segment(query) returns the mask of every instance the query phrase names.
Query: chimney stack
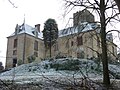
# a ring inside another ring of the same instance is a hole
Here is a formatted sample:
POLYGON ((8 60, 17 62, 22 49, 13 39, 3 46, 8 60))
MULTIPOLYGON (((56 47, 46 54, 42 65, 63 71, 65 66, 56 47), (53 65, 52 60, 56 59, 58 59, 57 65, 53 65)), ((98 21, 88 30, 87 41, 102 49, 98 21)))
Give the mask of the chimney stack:
POLYGON ((38 31, 39 33, 40 31, 40 24, 36 24, 35 27, 38 31))

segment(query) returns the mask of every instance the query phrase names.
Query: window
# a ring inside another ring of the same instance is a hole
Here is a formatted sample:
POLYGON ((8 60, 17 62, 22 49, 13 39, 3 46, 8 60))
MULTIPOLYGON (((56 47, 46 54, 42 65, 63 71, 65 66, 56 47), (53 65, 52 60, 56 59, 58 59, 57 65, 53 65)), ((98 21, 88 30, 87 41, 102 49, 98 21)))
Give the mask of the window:
POLYGON ((17 55, 17 50, 13 50, 13 55, 17 55))
POLYGON ((35 36, 35 31, 33 31, 32 32, 35 36))
POLYGON ((68 48, 69 48, 69 41, 67 39, 65 47, 68 48))
POLYGON ((81 57, 80 56, 80 53, 77 52, 77 58, 81 57))
POLYGON ((75 45, 74 44, 73 40, 72 42, 71 40, 71 46, 75 45))
POLYGON ((77 38, 77 46, 82 45, 83 45, 83 41, 82 36, 78 37, 77 38))
POLYGON ((14 58, 13 61, 13 67, 16 67, 17 65, 17 58, 14 58))
POLYGON ((56 43, 54 47, 54 51, 57 51, 58 49, 58 43, 56 43))
POLYGON ((100 41, 98 35, 97 38, 97 46, 100 47, 100 41))
POLYGON ((17 39, 14 39, 14 48, 18 47, 17 46, 17 39))
POLYGON ((35 41, 34 44, 34 50, 38 51, 38 41, 35 41))
POLYGON ((34 52, 35 57, 38 57, 38 52, 34 52))
POLYGON ((114 55, 114 47, 112 45, 112 52, 114 55))

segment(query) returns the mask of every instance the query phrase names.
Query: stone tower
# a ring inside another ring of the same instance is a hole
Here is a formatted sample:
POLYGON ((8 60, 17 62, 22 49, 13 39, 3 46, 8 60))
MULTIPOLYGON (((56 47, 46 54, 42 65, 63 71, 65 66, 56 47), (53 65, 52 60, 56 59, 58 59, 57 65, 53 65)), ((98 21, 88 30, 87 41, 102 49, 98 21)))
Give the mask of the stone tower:
POLYGON ((80 11, 73 14, 73 26, 77 26, 81 23, 84 22, 94 22, 95 20, 94 19, 94 15, 87 10, 86 9, 81 11, 80 11))

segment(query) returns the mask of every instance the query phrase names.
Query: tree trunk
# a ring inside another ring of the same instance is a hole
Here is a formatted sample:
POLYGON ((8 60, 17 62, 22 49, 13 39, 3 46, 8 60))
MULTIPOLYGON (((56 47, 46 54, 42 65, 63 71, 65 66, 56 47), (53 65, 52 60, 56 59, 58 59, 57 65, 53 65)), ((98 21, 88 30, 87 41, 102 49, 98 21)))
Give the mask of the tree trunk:
POLYGON ((107 51, 106 37, 106 30, 105 17, 105 0, 100 0, 100 11, 101 15, 100 16, 101 30, 101 38, 102 52, 102 57, 103 71, 103 83, 107 86, 111 85, 110 84, 109 72, 108 68, 108 64, 107 51))
POLYGON ((52 48, 51 42, 52 44, 51 39, 52 41, 51 36, 51 29, 50 31, 50 48, 49 46, 50 54, 50 59, 51 57, 51 46, 52 48))
POLYGON ((51 40, 50 42, 50 59, 51 57, 51 40))

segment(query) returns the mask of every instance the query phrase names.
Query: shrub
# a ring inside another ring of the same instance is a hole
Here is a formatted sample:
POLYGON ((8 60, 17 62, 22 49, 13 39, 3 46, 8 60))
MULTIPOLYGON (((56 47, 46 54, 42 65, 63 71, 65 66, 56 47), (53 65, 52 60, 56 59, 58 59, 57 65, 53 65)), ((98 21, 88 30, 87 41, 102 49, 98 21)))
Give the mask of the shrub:
POLYGON ((118 60, 113 60, 111 56, 108 56, 108 62, 109 64, 120 65, 120 62, 116 61, 118 60))
POLYGON ((27 58, 29 63, 33 63, 31 62, 35 61, 36 57, 33 55, 31 56, 30 56, 27 58))
POLYGON ((23 61, 21 59, 19 60, 18 61, 18 65, 22 65, 23 61))
POLYGON ((2 66, 2 62, 0 62, 0 72, 5 68, 2 66))
POLYGON ((55 57, 55 59, 67 58, 65 57, 67 56, 60 54, 62 53, 58 53, 55 57))
POLYGON ((61 63, 52 63, 50 64, 50 68, 54 68, 56 71, 59 70, 68 70, 72 71, 79 70, 79 60, 66 60, 65 62, 61 63))
POLYGON ((44 69, 48 69, 48 64, 45 64, 44 69))
POLYGON ((0 66, 2 66, 2 62, 0 62, 0 66))

